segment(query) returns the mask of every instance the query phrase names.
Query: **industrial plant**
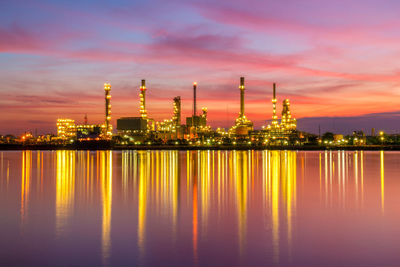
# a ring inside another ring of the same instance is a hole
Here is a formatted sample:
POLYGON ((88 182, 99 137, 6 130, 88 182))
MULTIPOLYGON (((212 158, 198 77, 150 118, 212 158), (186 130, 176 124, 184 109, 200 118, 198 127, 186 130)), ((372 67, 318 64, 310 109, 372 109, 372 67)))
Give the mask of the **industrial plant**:
POLYGON ((289 99, 283 99, 281 118, 278 119, 276 89, 275 82, 272 88, 272 117, 269 124, 264 126, 259 130, 255 130, 252 122, 245 114, 245 78, 240 76, 239 87, 240 110, 234 124, 227 131, 222 128, 212 129, 208 123, 207 118, 208 110, 206 106, 198 110, 197 95, 198 85, 195 81, 192 86, 193 94, 192 113, 190 117, 186 117, 182 125, 182 103, 180 95, 172 98, 172 117, 158 122, 148 114, 146 96, 147 88, 145 79, 141 80, 139 91, 139 107, 138 116, 116 118, 116 131, 113 133, 111 109, 111 84, 104 83, 105 105, 104 122, 99 124, 88 124, 85 116, 85 124, 75 124, 74 120, 66 118, 57 119, 57 137, 61 142, 70 143, 77 141, 113 140, 116 144, 125 145, 177 144, 186 145, 231 145, 240 144, 283 145, 298 145, 301 141, 301 133, 297 131, 297 121, 291 114, 289 99))

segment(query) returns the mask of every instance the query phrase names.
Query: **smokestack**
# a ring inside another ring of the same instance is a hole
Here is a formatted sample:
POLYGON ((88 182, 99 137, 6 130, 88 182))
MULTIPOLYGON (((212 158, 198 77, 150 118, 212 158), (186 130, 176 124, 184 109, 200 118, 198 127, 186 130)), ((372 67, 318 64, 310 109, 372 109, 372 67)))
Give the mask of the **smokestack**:
POLYGON ((111 90, 111 86, 109 83, 105 83, 104 85, 105 95, 105 118, 106 116, 105 123, 105 136, 108 138, 110 138, 112 134, 111 115, 111 105, 110 100, 111 102, 111 96, 110 92, 111 90))
POLYGON ((277 101, 276 96, 276 85, 277 84, 273 83, 273 96, 272 100, 273 108, 272 123, 271 123, 274 128, 276 128, 278 125, 278 121, 276 113, 276 105, 277 101))
POLYGON ((277 84, 273 83, 273 99, 277 98, 276 97, 276 85, 277 84))
POLYGON ((143 119, 147 119, 146 101, 146 90, 145 79, 142 79, 141 81, 140 92, 139 97, 140 95, 140 112, 141 116, 143 119))
POLYGON ((240 77, 240 87, 239 85, 240 93, 240 117, 243 117, 244 115, 244 92, 245 88, 244 83, 244 77, 240 77))
POLYGON ((197 111, 196 100, 197 102, 196 92, 197 86, 197 82, 194 82, 193 85, 193 116, 196 116, 197 111))

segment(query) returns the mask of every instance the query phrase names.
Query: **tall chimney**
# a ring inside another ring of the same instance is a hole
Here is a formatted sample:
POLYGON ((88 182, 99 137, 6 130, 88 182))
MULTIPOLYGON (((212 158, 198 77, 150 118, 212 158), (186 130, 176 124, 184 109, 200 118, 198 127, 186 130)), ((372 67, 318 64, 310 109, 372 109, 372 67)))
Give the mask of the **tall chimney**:
POLYGON ((244 83, 244 77, 240 77, 240 87, 239 85, 240 93, 240 117, 243 117, 244 115, 244 92, 245 88, 244 83))
POLYGON ((273 96, 272 100, 273 108, 272 123, 271 123, 273 127, 277 127, 278 125, 278 121, 276 113, 276 105, 277 101, 276 96, 276 85, 277 84, 273 83, 273 96))
POLYGON ((196 96, 197 82, 194 82, 193 85, 193 116, 196 116, 197 112, 197 108, 196 104, 197 98, 196 96))
POLYGON ((142 79, 141 81, 140 92, 139 97, 140 95, 140 112, 141 116, 143 119, 147 119, 146 101, 146 90, 145 79, 142 79))
POLYGON ((273 83, 273 99, 277 98, 276 97, 276 85, 277 84, 273 83))
POLYGON ((107 138, 111 138, 112 134, 111 115, 111 96, 110 92, 111 90, 111 86, 109 83, 105 83, 104 85, 105 97, 105 137, 107 138))

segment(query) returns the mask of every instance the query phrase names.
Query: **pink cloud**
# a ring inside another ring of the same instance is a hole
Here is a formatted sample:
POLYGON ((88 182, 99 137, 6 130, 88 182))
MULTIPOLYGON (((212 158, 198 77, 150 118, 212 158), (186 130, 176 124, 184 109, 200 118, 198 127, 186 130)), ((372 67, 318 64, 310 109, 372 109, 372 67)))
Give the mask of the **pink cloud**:
POLYGON ((102 85, 104 78, 113 84, 113 119, 119 116, 137 115, 137 89, 140 78, 147 78, 153 83, 148 93, 150 115, 157 119, 169 118, 172 113, 171 98, 180 94, 184 102, 184 116, 189 116, 191 108, 191 81, 199 81, 199 104, 209 107, 209 116, 214 125, 225 120, 228 106, 229 122, 237 117, 238 99, 238 78, 242 75, 246 76, 246 109, 251 120, 260 122, 270 118, 271 82, 279 82, 279 99, 291 98, 295 116, 360 114, 372 111, 389 111, 396 108, 395 102, 400 100, 395 91, 399 87, 400 70, 395 66, 400 55, 395 53, 400 37, 392 32, 400 23, 394 19, 385 20, 381 23, 361 24, 319 24, 312 20, 303 20, 298 17, 269 16, 261 7, 251 11, 231 6, 227 8, 218 4, 212 6, 196 4, 194 12, 197 20, 187 25, 178 21, 152 22, 143 15, 131 19, 130 14, 136 10, 132 7, 126 10, 114 9, 108 13, 106 7, 98 14, 55 6, 39 6, 44 10, 55 13, 65 10, 64 17, 73 17, 85 27, 78 30, 71 28, 61 19, 47 25, 42 24, 30 27, 22 23, 16 23, 0 27, 0 52, 21 56, 34 55, 42 59, 17 71, 6 69, 1 77, 4 81, 0 93, 1 110, 20 122, 25 120, 53 122, 59 114, 81 119, 83 113, 90 113, 93 121, 103 121, 103 107, 102 85), (304 49, 275 52, 272 44, 260 42, 257 47, 252 44, 260 37, 278 36, 288 42, 305 44, 304 49), (77 67, 84 69, 85 64, 90 65, 82 72, 62 69, 77 67), (109 35, 102 29, 108 27, 114 30, 109 35), (136 37, 137 31, 146 36, 136 37), (124 33, 116 38, 118 30, 124 33), (375 48, 381 46, 383 52, 375 48))

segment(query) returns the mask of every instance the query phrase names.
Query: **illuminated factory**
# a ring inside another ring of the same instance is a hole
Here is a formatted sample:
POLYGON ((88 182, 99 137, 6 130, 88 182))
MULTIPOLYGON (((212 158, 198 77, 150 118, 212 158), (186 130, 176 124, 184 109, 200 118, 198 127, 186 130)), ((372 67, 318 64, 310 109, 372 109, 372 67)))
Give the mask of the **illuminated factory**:
POLYGON ((149 122, 153 122, 153 120, 149 119, 147 115, 146 102, 146 83, 145 79, 142 79, 139 93, 139 111, 140 117, 124 117, 117 119, 117 125, 118 135, 123 136, 136 137, 136 139, 144 140, 149 130, 153 128, 152 126, 149 126, 149 122))
POLYGON ((157 122, 150 118, 148 116, 146 108, 146 91, 145 80, 142 80, 139 97, 140 99, 140 117, 124 117, 117 120, 117 128, 119 136, 137 142, 143 142, 150 139, 159 139, 165 142, 169 140, 186 139, 195 139, 206 133, 210 132, 211 128, 207 124, 207 108, 202 108, 202 112, 199 116, 197 113, 197 82, 193 83, 193 111, 192 116, 186 118, 186 125, 181 125, 182 110, 181 96, 173 97, 173 113, 171 119, 165 119, 157 122))
POLYGON ((156 135, 157 137, 162 139, 163 140, 174 140, 183 138, 184 130, 181 124, 181 100, 180 96, 178 96, 173 98, 173 114, 171 119, 165 119, 164 121, 160 122, 156 122, 156 130, 157 128, 156 135))
POLYGON ((232 135, 238 137, 245 137, 249 135, 249 134, 253 129, 253 123, 249 120, 247 118, 245 114, 244 94, 245 92, 244 77, 240 77, 240 83, 239 87, 240 93, 240 108, 239 117, 236 119, 235 124, 229 131, 230 135, 232 135))
POLYGON ((290 109, 290 104, 289 99, 284 99, 283 102, 282 115, 280 123, 279 122, 276 109, 277 100, 276 95, 276 85, 274 82, 273 85, 272 108, 273 108, 271 124, 267 125, 267 127, 263 127, 263 134, 267 141, 278 144, 286 144, 292 139, 297 137, 297 123, 296 119, 292 117, 290 109))
POLYGON ((76 140, 80 141, 101 140, 99 139, 111 140, 112 136, 111 111, 111 86, 108 82, 104 84, 105 98, 105 120, 103 124, 87 124, 87 117, 85 114, 85 119, 83 124, 75 124, 75 120, 66 118, 61 118, 57 119, 57 137, 60 141, 65 142, 70 142, 76 140))
POLYGON ((197 115, 197 82, 193 82, 193 107, 192 116, 186 118, 187 134, 187 139, 195 139, 199 137, 199 134, 208 133, 211 129, 207 124, 207 108, 203 106, 201 115, 197 115))
POLYGON ((76 129, 75 120, 71 119, 57 119, 57 135, 60 139, 65 140, 73 138, 77 137, 76 136, 76 129))
POLYGON ((173 144, 229 144, 231 139, 233 144, 244 141, 247 145, 255 142, 267 144, 277 144, 282 145, 292 144, 298 135, 296 119, 292 117, 289 99, 283 101, 282 115, 281 119, 278 118, 277 109, 276 84, 273 84, 272 103, 272 119, 270 124, 260 130, 254 130, 253 123, 245 116, 245 77, 240 77, 239 91, 240 95, 240 109, 234 125, 226 133, 224 129, 217 128, 214 132, 207 123, 207 108, 203 107, 199 113, 197 106, 197 92, 198 86, 197 82, 193 82, 193 99, 191 116, 185 118, 186 124, 182 124, 182 104, 181 97, 177 96, 172 99, 172 117, 160 121, 156 121, 148 116, 146 97, 146 80, 142 79, 139 89, 139 112, 137 117, 121 117, 116 120, 117 135, 113 135, 113 130, 111 118, 111 86, 108 82, 104 84, 105 103, 104 124, 88 124, 86 115, 84 124, 77 124, 71 119, 57 119, 57 133, 58 139, 67 142, 90 140, 113 140, 120 144, 165 144, 173 140, 173 144))
POLYGON ((57 137, 62 141, 81 140, 99 140, 102 133, 102 129, 106 129, 104 125, 88 124, 86 120, 84 124, 75 124, 75 120, 69 119, 57 119, 57 137))

